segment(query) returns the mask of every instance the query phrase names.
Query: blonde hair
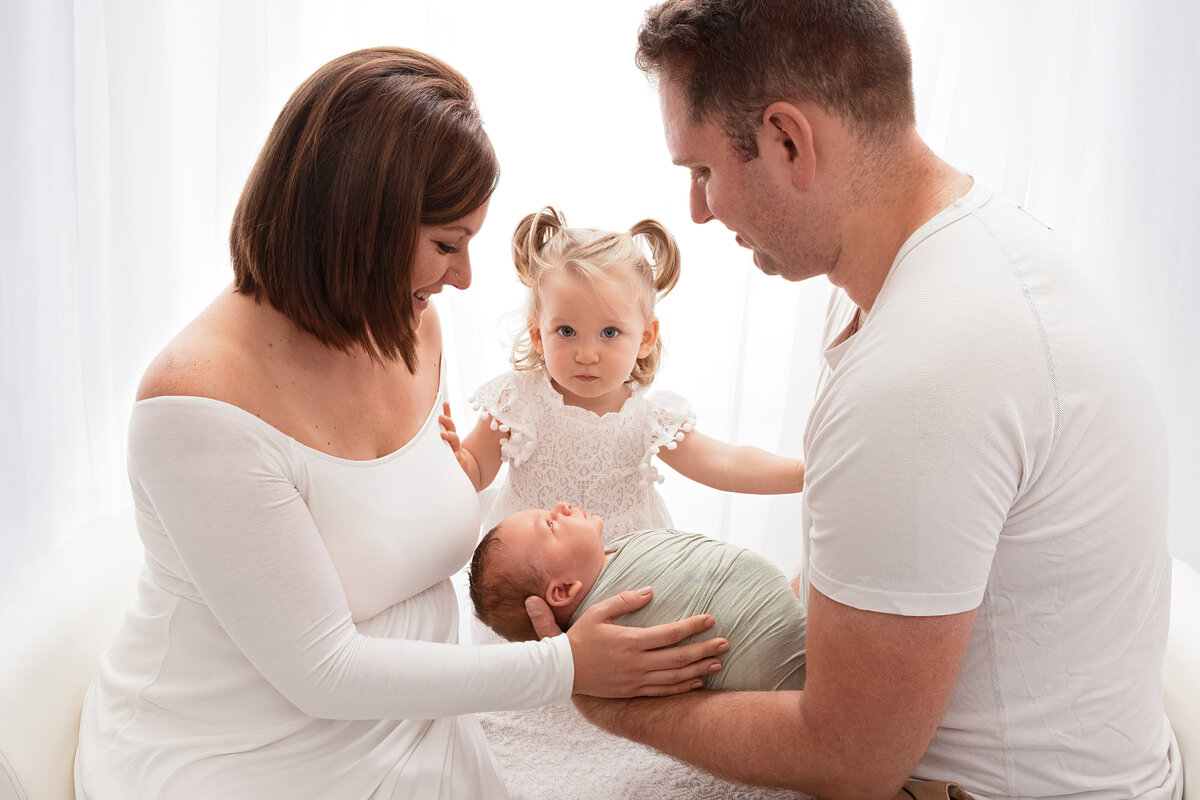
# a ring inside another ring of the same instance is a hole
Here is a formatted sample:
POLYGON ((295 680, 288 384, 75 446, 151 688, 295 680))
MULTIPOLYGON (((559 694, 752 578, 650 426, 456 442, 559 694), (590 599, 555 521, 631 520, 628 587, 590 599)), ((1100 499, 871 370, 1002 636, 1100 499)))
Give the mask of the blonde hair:
MULTIPOLYGON (((653 320, 656 301, 667 295, 678 282, 681 265, 679 249, 673 237, 660 222, 644 218, 624 233, 585 228, 568 228, 564 214, 547 206, 521 219, 514 232, 512 242, 512 257, 518 277, 530 291, 525 330, 514 342, 512 360, 514 368, 523 371, 544 366, 545 359, 534 347, 529 331, 539 324, 542 309, 540 286, 544 275, 561 272, 583 279, 594 285, 603 280, 628 279, 637 290, 642 309, 648 322, 653 320)), ((637 359, 629 378, 647 387, 653 380, 661 360, 663 346, 660 338, 650 353, 637 359)))

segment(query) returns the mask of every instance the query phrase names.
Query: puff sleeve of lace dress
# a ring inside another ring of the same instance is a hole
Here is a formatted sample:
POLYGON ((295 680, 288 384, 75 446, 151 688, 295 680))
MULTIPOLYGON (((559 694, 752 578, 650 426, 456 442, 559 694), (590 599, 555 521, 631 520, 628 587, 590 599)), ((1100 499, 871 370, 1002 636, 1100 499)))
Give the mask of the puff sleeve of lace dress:
POLYGON ((653 457, 659 454, 663 448, 670 450, 675 449, 686 434, 694 429, 696 418, 691 404, 681 396, 671 391, 658 391, 646 396, 648 411, 645 422, 648 426, 647 445, 638 467, 643 483, 662 483, 664 479, 652 462, 653 457))
POLYGON ((528 406, 533 372, 508 372, 483 383, 468 400, 481 417, 491 417, 491 428, 507 435, 500 440, 502 459, 519 466, 526 460, 536 447, 536 429, 528 406))

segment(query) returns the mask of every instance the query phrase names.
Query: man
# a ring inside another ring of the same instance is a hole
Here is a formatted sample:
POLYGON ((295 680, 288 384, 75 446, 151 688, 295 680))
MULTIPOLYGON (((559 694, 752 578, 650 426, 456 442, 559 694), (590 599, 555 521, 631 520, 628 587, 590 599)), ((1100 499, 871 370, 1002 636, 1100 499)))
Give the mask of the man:
MULTIPOLYGON (((975 797, 1179 798, 1181 771, 1160 695, 1169 603, 1165 439, 1155 402, 1107 311, 1094 299, 1050 233, 1030 216, 931 153, 916 133, 909 50, 894 10, 883 0, 670 0, 650 10, 639 36, 638 64, 658 82, 667 145, 675 162, 692 171, 691 214, 698 224, 717 219, 735 233, 762 271, 796 281, 824 274, 835 287, 827 318, 823 372, 805 435, 805 567, 800 584, 808 599, 808 679, 803 692, 694 693, 661 700, 576 700, 594 723, 735 780, 793 788, 824 797, 889 798, 907 778, 956 782, 975 797)), ((528 606, 540 635, 556 632, 548 613, 532 598, 528 606)))

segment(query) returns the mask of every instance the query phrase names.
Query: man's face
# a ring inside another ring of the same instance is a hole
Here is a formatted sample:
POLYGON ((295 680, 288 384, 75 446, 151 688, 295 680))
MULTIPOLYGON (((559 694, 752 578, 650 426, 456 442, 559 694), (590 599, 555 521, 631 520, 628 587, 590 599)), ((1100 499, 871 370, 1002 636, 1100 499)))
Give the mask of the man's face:
POLYGON ((701 225, 715 218, 736 234, 736 243, 753 251, 755 264, 764 273, 795 281, 830 272, 837 258, 828 258, 829 249, 815 234, 828 233, 805 208, 805 193, 793 186, 785 155, 780 153, 779 133, 773 129, 760 136, 760 156, 747 162, 741 161, 731 139, 710 119, 698 124, 692 121, 683 87, 664 77, 660 84, 660 103, 667 146, 673 161, 691 171, 689 200, 692 220, 701 225))

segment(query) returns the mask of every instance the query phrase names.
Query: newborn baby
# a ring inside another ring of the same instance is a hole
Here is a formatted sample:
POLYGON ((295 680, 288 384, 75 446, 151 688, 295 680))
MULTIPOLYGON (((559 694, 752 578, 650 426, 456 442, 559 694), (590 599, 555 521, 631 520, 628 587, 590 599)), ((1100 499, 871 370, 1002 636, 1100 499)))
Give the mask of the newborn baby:
POLYGON ((477 547, 470 565, 469 591, 477 616, 500 635, 513 641, 536 639, 523 602, 530 595, 542 596, 565 631, 591 605, 629 589, 653 585, 654 599, 642 608, 618 618, 620 625, 650 626, 701 614, 712 614, 716 625, 703 635, 723 637, 731 643, 721 671, 705 679, 705 689, 750 690, 802 689, 805 681, 806 610, 780 569, 750 550, 704 536, 663 529, 633 532, 605 549, 602 519, 563 502, 551 510, 529 509, 509 516, 489 532, 477 547))

